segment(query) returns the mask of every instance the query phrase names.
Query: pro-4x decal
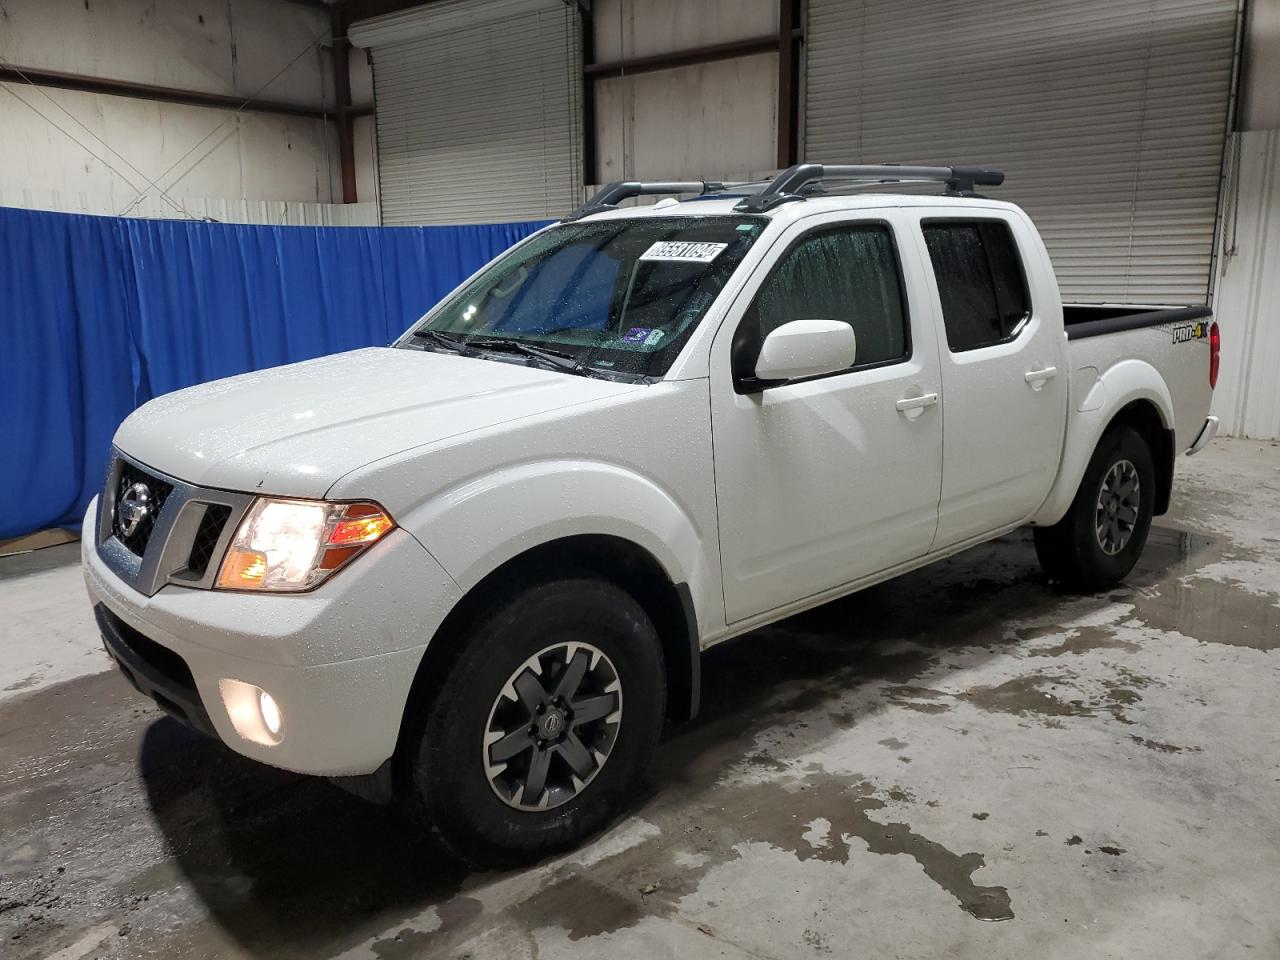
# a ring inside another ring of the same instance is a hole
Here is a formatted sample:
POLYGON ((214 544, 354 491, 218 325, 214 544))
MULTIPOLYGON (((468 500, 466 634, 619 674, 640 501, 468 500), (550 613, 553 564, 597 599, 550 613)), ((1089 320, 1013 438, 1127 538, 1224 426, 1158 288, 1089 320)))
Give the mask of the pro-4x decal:
POLYGON ((1183 324, 1172 328, 1172 342, 1176 344, 1208 338, 1208 325, 1202 321, 1191 324, 1183 324))

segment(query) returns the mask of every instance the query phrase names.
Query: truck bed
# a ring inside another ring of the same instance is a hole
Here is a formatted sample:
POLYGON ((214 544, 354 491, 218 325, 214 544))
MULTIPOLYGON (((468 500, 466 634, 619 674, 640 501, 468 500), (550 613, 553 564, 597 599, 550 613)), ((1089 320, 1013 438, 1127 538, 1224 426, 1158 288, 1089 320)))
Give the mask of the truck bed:
POLYGON ((1115 365, 1136 362, 1148 364, 1157 370, 1166 385, 1173 406, 1176 450, 1185 450, 1197 438, 1209 411, 1212 393, 1208 380, 1210 308, 1206 307, 1166 307, 1063 304, 1073 378, 1072 387, 1076 405, 1087 403, 1085 398, 1098 378, 1115 365))
POLYGON ((1194 322, 1212 316, 1212 310, 1206 306, 1160 306, 1104 304, 1069 304, 1063 303, 1064 323, 1069 341, 1141 328, 1194 322))

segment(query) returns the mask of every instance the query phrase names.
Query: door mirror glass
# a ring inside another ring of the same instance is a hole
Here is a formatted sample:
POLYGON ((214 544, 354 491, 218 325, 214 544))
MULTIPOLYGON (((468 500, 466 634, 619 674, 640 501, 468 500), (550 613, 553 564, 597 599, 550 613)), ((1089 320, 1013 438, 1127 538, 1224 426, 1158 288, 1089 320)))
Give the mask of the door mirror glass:
POLYGON ((856 339, 854 331, 848 323, 832 320, 809 319, 789 321, 771 331, 764 340, 754 370, 756 378, 762 381, 781 381, 799 379, 837 372, 852 367, 856 358, 856 339))

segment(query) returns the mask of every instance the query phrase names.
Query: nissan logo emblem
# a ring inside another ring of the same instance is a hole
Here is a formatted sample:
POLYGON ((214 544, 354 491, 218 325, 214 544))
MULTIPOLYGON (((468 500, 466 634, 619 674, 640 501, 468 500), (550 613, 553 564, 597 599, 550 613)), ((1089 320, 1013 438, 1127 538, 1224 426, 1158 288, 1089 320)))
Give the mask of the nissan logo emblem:
POLYGON ((132 537, 146 518, 152 514, 151 492, 144 483, 138 482, 133 484, 124 492, 117 505, 117 521, 120 529, 125 537, 132 537))

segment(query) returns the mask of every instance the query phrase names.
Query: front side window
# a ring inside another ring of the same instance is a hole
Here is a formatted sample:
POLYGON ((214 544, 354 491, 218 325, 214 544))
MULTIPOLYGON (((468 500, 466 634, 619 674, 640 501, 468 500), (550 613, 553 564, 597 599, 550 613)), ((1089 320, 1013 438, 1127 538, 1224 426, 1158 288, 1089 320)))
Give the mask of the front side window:
POLYGON ((925 221, 923 229, 937 284, 949 348, 954 353, 1007 341, 1015 337, 1030 317, 1030 302, 1021 262, 1013 236, 1007 224, 996 220, 925 221))
POLYGON ((665 372, 767 223, 763 217, 692 216, 615 219, 555 226, 515 248, 435 309, 401 343, 487 356, 515 355, 523 362, 560 358, 572 361, 560 367, 585 374, 658 377, 665 372))
POLYGON ((843 321, 853 327, 856 337, 856 360, 853 369, 903 360, 910 355, 908 315, 891 228, 879 222, 821 228, 803 237, 788 250, 763 283, 737 331, 733 350, 735 375, 749 378, 764 338, 777 327, 795 320, 818 319, 843 321))

